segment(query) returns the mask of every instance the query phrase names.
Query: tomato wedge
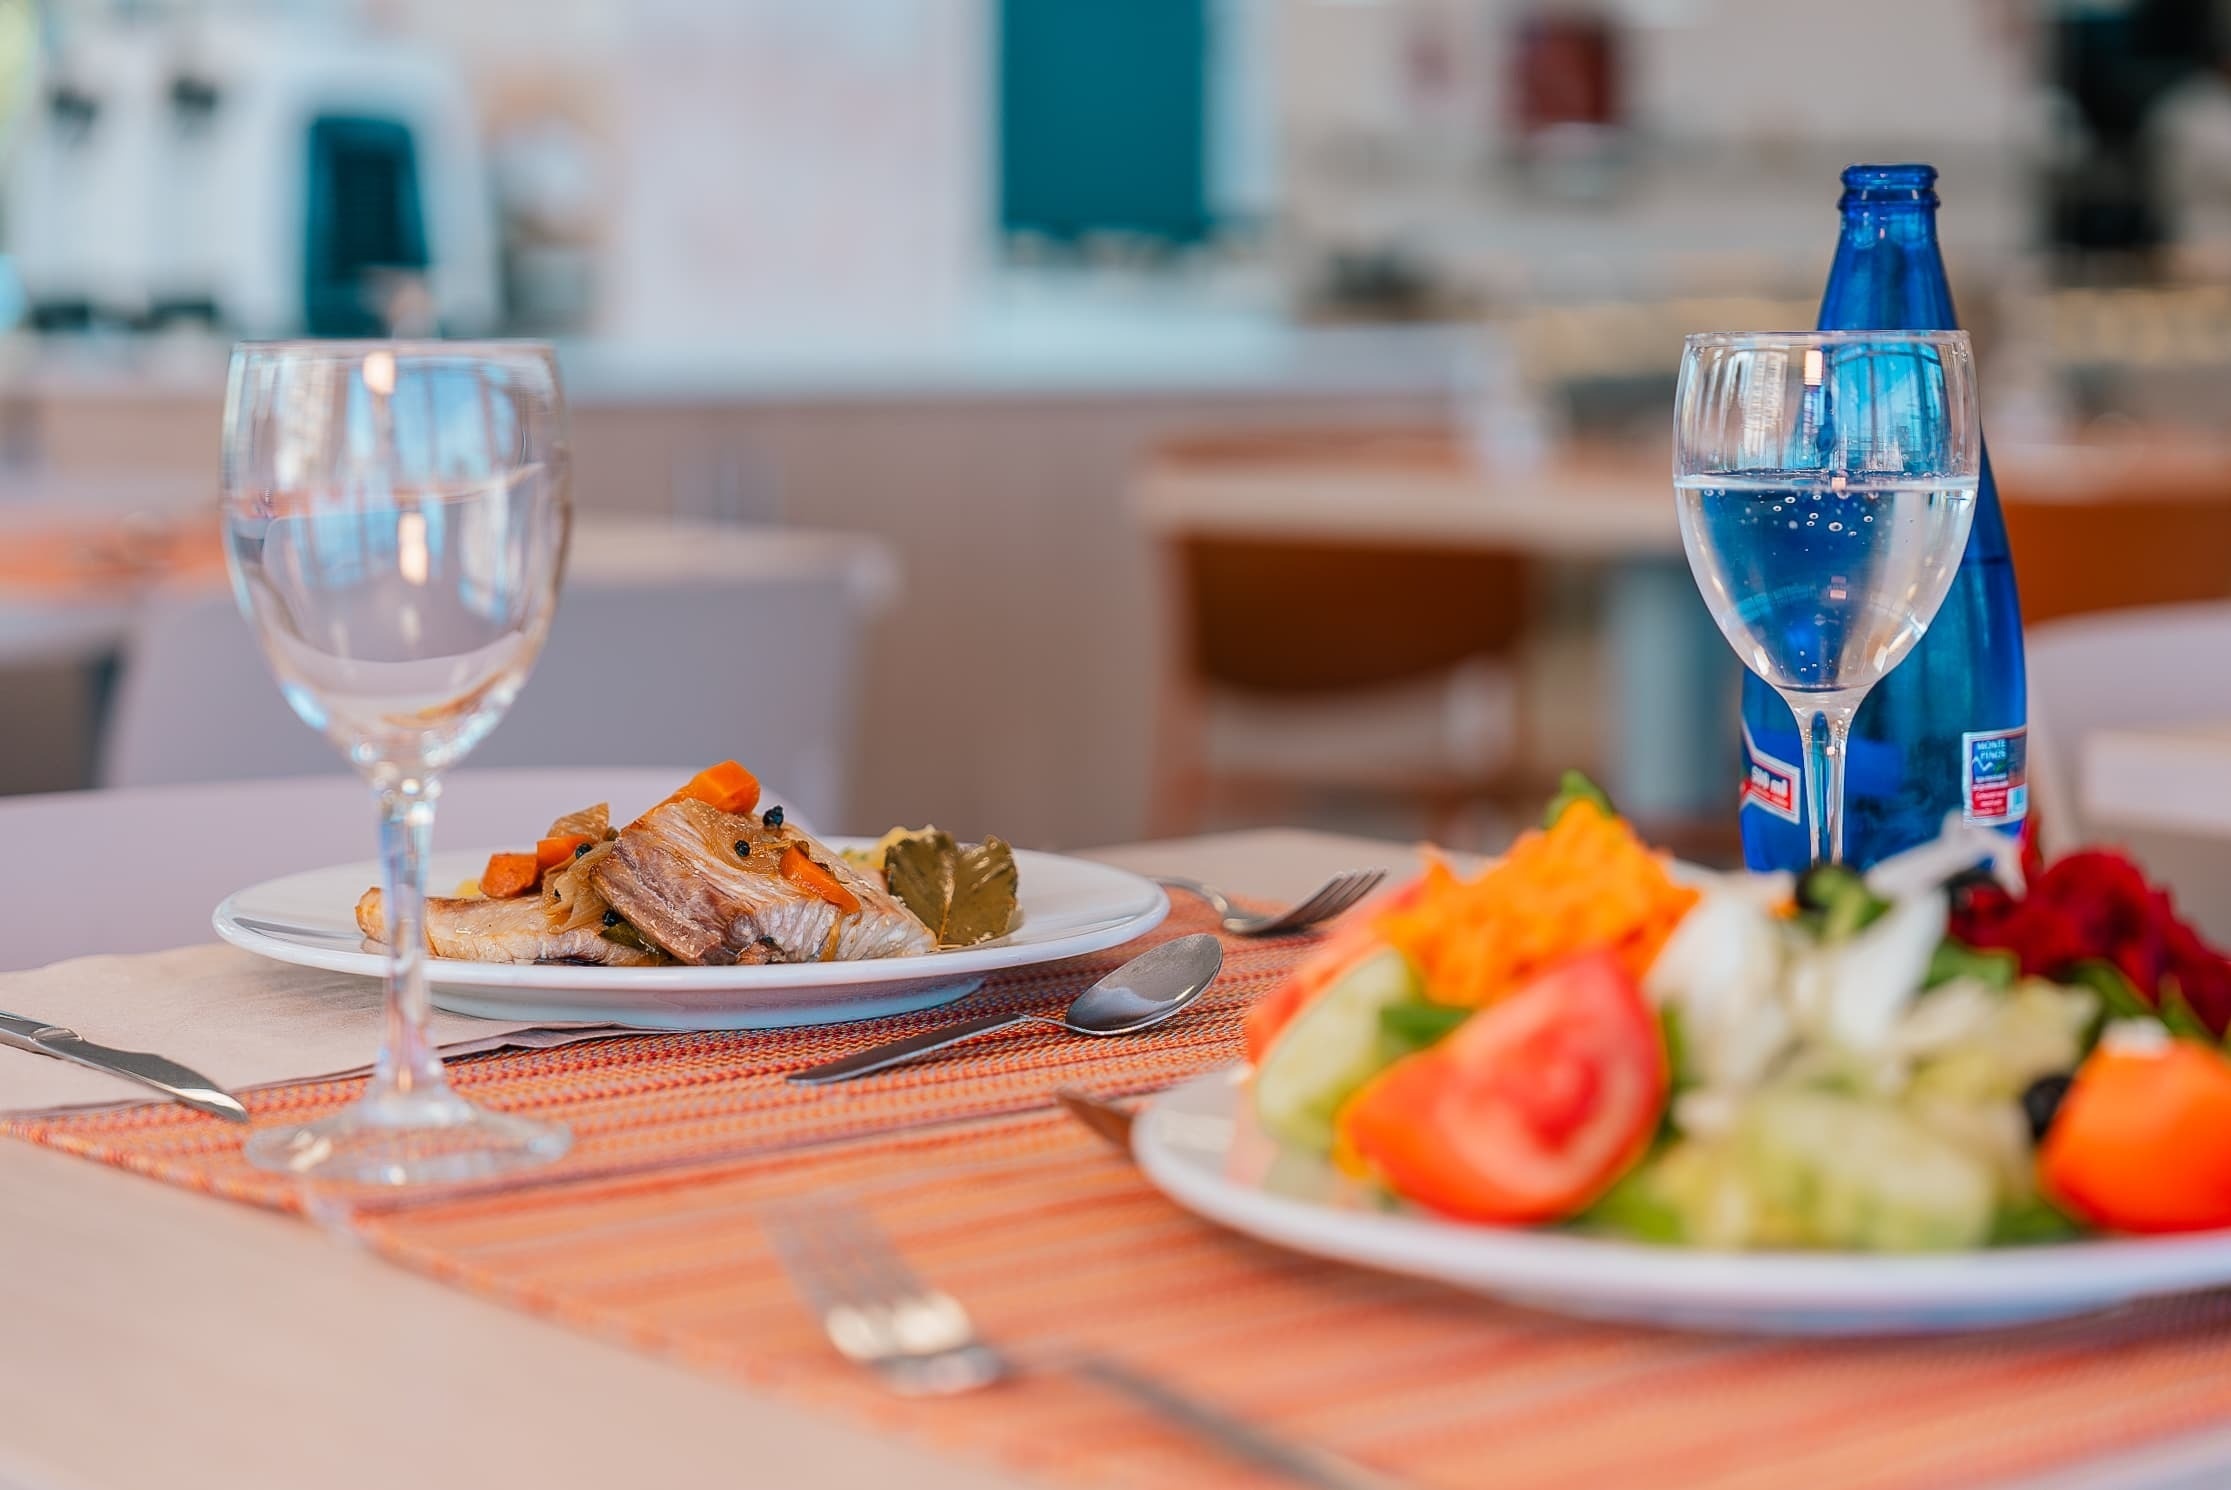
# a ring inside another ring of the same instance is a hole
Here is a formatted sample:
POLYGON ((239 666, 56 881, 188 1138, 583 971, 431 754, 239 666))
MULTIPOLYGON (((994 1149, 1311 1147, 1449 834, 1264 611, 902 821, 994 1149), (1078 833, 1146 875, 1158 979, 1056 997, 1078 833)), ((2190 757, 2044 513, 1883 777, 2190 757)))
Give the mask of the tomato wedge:
POLYGON ((1658 1021, 1614 954, 1603 950, 1560 965, 1506 999, 1477 1013, 1443 1042, 1395 1063, 1353 1097, 1337 1119, 1342 1146, 1391 1189, 1421 1205, 1464 1219, 1507 1225, 1561 1220, 1591 1204, 1648 1149, 1667 1096, 1670 1073, 1658 1021))
POLYGON ((2078 1217, 2105 1228, 2133 1233, 2167 1233, 2231 1227, 2231 1061, 2219 1052, 2186 1040, 2128 1041, 2111 1034, 2080 1067, 2048 1130, 2037 1160, 2040 1183, 2055 1200, 2078 1217))

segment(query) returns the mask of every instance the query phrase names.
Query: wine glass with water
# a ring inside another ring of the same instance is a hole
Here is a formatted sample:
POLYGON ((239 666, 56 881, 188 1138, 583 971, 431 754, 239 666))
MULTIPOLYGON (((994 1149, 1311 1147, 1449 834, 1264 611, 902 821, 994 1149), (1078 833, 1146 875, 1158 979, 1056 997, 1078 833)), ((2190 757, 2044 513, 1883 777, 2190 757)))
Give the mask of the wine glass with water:
POLYGON ((1709 610, 1742 661, 1787 700, 1799 724, 1813 859, 1842 861, 1844 772, 1851 722, 1867 692, 1915 647, 1943 602, 1965 550, 1979 478, 1980 438, 1972 348, 1960 330, 1695 334, 1685 344, 1676 399, 1674 474, 1684 550, 1709 610))
POLYGON ((318 1122, 257 1133, 247 1153, 260 1166, 358 1183, 400 1184, 472 1179, 559 1157, 570 1143, 565 1127, 478 1108, 450 1088, 426 1028, 429 1007, 423 922, 426 868, 439 777, 494 727, 529 674, 552 620, 569 533, 568 463, 563 400, 553 352, 546 343, 296 342, 240 345, 233 354, 224 421, 223 529, 233 585, 291 707, 336 744, 370 783, 379 807, 385 940, 390 948, 384 1041, 366 1093, 352 1107, 318 1122))

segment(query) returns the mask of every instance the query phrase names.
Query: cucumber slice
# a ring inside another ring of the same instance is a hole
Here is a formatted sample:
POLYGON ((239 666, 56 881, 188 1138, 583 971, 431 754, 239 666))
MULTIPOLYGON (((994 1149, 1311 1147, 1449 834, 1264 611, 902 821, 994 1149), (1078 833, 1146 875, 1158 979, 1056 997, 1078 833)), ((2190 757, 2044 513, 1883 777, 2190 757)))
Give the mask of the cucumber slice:
POLYGON ((1334 1116, 1344 1102, 1400 1053, 1383 1038, 1379 1017, 1383 1008, 1423 996, 1418 977, 1403 953, 1388 947, 1353 966, 1287 1024, 1257 1069, 1254 1085, 1255 1110, 1264 1130, 1279 1141, 1324 1154, 1332 1149, 1334 1116))

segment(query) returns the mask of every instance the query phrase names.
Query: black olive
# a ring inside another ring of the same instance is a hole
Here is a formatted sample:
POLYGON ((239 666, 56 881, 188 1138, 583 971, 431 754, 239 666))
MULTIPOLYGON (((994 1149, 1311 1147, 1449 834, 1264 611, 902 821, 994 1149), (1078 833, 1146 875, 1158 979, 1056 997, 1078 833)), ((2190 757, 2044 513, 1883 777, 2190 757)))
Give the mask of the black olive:
POLYGON ((2053 1122, 2071 1084, 2071 1076, 2062 1072, 2041 1077, 2031 1083, 2022 1094, 2021 1103, 2030 1128, 2033 1141, 2042 1141, 2053 1122))
POLYGON ((784 809, 779 805, 768 808, 762 815, 762 826, 769 829, 779 828, 783 825, 785 818, 784 809))
POLYGON ((574 858, 578 859, 589 853, 594 845, 591 843, 585 842, 578 845, 574 851, 574 858))
POLYGON ((623 919, 617 911, 609 908, 603 914, 602 921, 603 927, 610 928, 619 926, 623 919))
POLYGON ((739 858, 749 858, 751 851, 751 846, 747 840, 737 840, 734 844, 734 849, 739 858))

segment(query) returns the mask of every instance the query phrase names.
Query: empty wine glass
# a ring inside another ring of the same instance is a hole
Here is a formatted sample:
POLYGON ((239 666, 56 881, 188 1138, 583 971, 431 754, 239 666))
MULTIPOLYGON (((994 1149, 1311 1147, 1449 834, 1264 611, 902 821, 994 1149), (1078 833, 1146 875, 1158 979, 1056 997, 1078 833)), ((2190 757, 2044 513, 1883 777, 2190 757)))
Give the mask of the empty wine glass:
POLYGON ((532 668, 553 616, 569 533, 568 458, 562 393, 552 348, 533 342, 292 342, 239 345, 232 357, 224 422, 223 525, 231 581, 289 703, 303 720, 324 732, 370 782, 378 804, 382 853, 382 917, 389 953, 384 1040, 366 1094, 343 1112, 317 1122, 255 1134, 247 1154, 259 1166, 356 1183, 401 1184, 472 1179, 558 1158, 571 1141, 565 1127, 483 1110, 451 1089, 429 1036, 424 909, 426 866, 440 777, 496 725, 532 668))
POLYGON ((1851 721, 1868 690, 1913 650, 1943 602, 1964 553, 1979 479, 1980 437, 1972 349, 1964 331, 1856 331, 1694 335, 1685 344, 1677 390, 1673 471, 1684 548, 1708 609, 1740 658, 1791 705, 1803 737, 1812 858, 1842 861, 1844 772, 1851 721))

